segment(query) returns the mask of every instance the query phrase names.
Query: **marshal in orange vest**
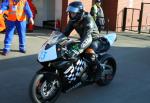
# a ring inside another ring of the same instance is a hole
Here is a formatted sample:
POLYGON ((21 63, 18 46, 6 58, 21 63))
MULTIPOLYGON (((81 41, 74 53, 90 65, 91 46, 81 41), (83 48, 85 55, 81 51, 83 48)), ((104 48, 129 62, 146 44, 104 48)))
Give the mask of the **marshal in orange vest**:
POLYGON ((17 21, 15 20, 21 21, 25 21, 26 19, 25 11, 24 10, 25 4, 27 0, 21 0, 17 3, 13 1, 15 0, 9 0, 10 4, 9 2, 8 16, 8 20, 13 21, 17 21))

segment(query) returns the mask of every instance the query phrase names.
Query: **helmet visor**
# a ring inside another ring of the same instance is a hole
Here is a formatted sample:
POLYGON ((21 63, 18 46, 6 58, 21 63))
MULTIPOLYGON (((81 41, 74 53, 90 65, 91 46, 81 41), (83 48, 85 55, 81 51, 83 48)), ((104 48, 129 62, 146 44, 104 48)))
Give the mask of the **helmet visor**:
POLYGON ((79 12, 79 8, 74 7, 72 6, 68 6, 66 11, 68 12, 72 12, 75 13, 79 12))
POLYGON ((96 2, 102 2, 102 0, 96 0, 96 2))

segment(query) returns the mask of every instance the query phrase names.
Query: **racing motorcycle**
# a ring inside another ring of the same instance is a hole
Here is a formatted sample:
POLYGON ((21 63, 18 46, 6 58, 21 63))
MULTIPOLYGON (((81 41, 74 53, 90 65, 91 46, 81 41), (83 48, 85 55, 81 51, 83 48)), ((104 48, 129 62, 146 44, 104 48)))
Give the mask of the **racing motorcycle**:
POLYGON ((75 57, 71 57, 67 55, 69 55, 69 47, 74 47, 74 49, 79 42, 79 40, 75 38, 68 38, 62 33, 57 31, 53 31, 50 36, 48 40, 44 43, 38 55, 38 62, 44 66, 38 71, 36 73, 30 84, 30 96, 32 100, 33 103, 54 103, 61 93, 65 93, 71 91, 71 90, 79 87, 83 87, 87 85, 95 83, 100 86, 104 86, 110 84, 114 77, 116 72, 116 62, 114 58, 109 54, 107 54, 107 52, 111 45, 115 42, 116 38, 116 34, 115 33, 111 33, 104 36, 98 38, 100 41, 102 46, 99 51, 94 52, 92 49, 91 48, 87 48, 84 52, 79 55, 75 57), (91 59, 88 59, 89 55, 94 57, 95 56, 96 56, 98 62, 98 66, 94 67, 92 66, 95 66, 91 63, 91 59))

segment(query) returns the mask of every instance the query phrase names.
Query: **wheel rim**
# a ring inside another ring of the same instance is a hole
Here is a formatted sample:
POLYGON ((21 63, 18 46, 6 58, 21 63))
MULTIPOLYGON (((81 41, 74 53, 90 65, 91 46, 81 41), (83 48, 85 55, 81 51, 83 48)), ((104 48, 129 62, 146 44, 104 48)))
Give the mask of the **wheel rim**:
POLYGON ((48 81, 44 81, 44 82, 41 87, 40 91, 43 98, 46 99, 47 99, 53 96, 57 90, 58 81, 55 80, 49 83, 48 81))
POLYGON ((34 87, 33 91, 35 94, 35 98, 36 96, 37 103, 46 103, 50 101, 55 96, 59 90, 60 84, 58 80, 48 81, 50 80, 44 80, 43 76, 44 78, 43 74, 36 82, 35 80, 36 84, 35 82, 35 89, 34 87))
POLYGON ((114 72, 113 67, 109 61, 108 59, 107 61, 106 61, 102 64, 101 65, 103 69, 102 73, 101 77, 102 75, 102 80, 107 83, 108 82, 112 81, 114 76, 114 72))

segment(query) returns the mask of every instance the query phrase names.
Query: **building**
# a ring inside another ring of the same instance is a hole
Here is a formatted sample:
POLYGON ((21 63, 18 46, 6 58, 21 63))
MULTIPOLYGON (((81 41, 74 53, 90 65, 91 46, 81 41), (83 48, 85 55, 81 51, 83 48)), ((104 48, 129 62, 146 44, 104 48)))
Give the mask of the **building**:
POLYGON ((62 0, 33 0, 33 2, 35 5, 37 9, 37 13, 38 12, 36 16, 35 23, 35 25, 39 26, 43 26, 43 21, 52 20, 57 20, 57 19, 61 20, 62 14, 62 0))
MULTIPOLYGON (((119 31, 122 30, 124 15, 123 17, 124 12, 124 8, 133 8, 138 10, 132 10, 134 11, 134 15, 133 13, 129 14, 130 10, 128 10, 128 14, 125 15, 127 15, 126 22, 126 26, 130 26, 128 25, 132 23, 131 22, 137 27, 139 23, 137 20, 139 20, 140 11, 141 7, 141 3, 143 2, 147 3, 150 2, 149 0, 103 0, 103 4, 102 4, 104 11, 105 16, 109 21, 107 25, 109 26, 109 30, 115 31, 119 31), (134 20, 130 20, 133 19, 132 16, 134 16, 134 20)), ((54 20, 60 20, 61 24, 61 30, 65 30, 64 29, 67 23, 68 19, 68 17, 66 11, 67 6, 70 2, 75 1, 75 0, 33 0, 37 8, 38 12, 37 17, 36 15, 35 25, 39 26, 43 26, 43 21, 54 20)), ((86 11, 90 12, 91 7, 95 0, 76 0, 77 1, 82 1, 84 5, 86 11)), ((150 12, 150 5, 148 5, 143 13, 144 14, 150 12)), ((143 22, 144 24, 141 25, 145 25, 144 20, 143 22)), ((148 14, 145 18, 149 16, 148 14)))
POLYGON ((121 29, 125 30, 138 31, 140 32, 141 31, 149 30, 148 29, 150 26, 150 0, 118 0, 117 18, 116 27, 116 31, 120 31, 121 29))
MULTIPOLYGON (((70 2, 75 1, 76 0, 33 0, 33 1, 37 8, 38 13, 35 20, 35 25, 39 26, 43 26, 43 21, 54 20, 60 20, 61 22, 61 27, 62 31, 64 29, 66 24, 67 24, 68 19, 67 15, 66 10, 67 7, 70 2)), ((114 5, 117 5, 117 2, 113 2, 116 1, 118 0, 111 0, 112 2, 112 3, 107 1, 106 2, 105 0, 103 5, 105 10, 104 11, 106 16, 111 17, 109 18, 110 24, 110 28, 111 30, 115 30, 114 27, 115 29, 116 20, 116 13, 118 13, 113 11, 117 11, 117 6, 114 5), (111 12, 106 12, 109 11, 111 12), (115 15, 115 16, 111 16, 114 15, 115 15), (111 4, 113 3, 113 5, 111 4)), ((83 2, 85 9, 85 10, 89 12, 92 6, 92 3, 94 3, 94 0, 80 0, 83 2)))

